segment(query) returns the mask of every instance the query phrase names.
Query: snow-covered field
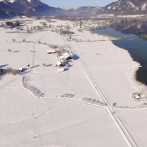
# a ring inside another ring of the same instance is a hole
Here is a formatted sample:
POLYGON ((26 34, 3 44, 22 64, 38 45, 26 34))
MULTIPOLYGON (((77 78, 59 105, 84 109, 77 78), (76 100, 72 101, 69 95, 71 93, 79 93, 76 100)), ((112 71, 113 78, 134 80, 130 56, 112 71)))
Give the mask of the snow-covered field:
POLYGON ((20 75, 5 75, 0 76, 0 146, 3 147, 94 147, 98 146, 103 147, 115 147, 136 146, 147 147, 147 142, 146 137, 147 133, 146 126, 147 121, 146 116, 146 107, 141 106, 146 102, 136 102, 132 97, 132 93, 140 91, 142 87, 134 79, 134 73, 140 64, 133 62, 128 52, 113 45, 111 38, 90 33, 83 26, 75 25, 75 22, 70 21, 52 20, 50 21, 42 20, 29 19, 24 22, 23 30, 7 29, 0 27, 0 68, 5 69, 9 67, 14 69, 23 68, 27 68, 28 63, 31 67, 20 75), (58 51, 61 47, 70 50, 77 56, 76 60, 70 61, 70 67, 63 72, 59 73, 58 69, 55 65, 58 59, 56 54, 47 54, 47 50, 51 50, 50 45, 56 45, 58 51), (46 25, 42 31, 32 31, 27 34, 27 29, 38 25, 42 26, 44 22, 46 25), (58 30, 62 29, 70 29, 73 33, 69 40, 69 35, 61 35, 58 30))

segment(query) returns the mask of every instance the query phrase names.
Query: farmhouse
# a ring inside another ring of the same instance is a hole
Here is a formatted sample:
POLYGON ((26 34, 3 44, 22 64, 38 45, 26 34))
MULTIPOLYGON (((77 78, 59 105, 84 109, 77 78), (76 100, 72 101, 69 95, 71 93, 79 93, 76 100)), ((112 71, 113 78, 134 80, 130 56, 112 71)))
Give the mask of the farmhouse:
POLYGON ((58 62, 57 60, 56 66, 60 67, 64 67, 65 65, 65 63, 60 60, 58 62))
POLYGON ((63 61, 73 59, 72 55, 69 54, 69 53, 65 53, 60 56, 59 57, 60 60, 65 60, 63 61))

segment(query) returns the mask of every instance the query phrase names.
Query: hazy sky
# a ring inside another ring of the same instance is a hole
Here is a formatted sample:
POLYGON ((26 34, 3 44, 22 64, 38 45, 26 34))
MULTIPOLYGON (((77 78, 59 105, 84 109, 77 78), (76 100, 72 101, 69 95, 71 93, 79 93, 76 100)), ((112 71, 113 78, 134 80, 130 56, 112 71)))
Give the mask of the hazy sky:
POLYGON ((50 6, 58 7, 67 9, 72 8, 76 8, 80 6, 104 6, 112 2, 117 1, 118 0, 40 0, 43 2, 49 5, 50 6))

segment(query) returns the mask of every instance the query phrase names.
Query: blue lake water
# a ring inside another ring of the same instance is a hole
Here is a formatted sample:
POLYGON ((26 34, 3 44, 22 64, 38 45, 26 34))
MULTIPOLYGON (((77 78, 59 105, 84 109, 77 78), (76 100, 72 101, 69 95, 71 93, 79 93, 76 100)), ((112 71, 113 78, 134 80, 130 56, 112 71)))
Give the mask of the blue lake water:
POLYGON ((93 31, 102 34, 104 34, 123 38, 120 40, 114 40, 113 43, 117 46, 122 48, 128 51, 133 59, 138 62, 139 62, 142 67, 140 67, 136 74, 136 79, 141 82, 147 85, 147 40, 144 40, 139 37, 139 36, 132 34, 125 34, 121 32, 117 31, 112 28, 109 28, 105 29, 95 30, 93 31))

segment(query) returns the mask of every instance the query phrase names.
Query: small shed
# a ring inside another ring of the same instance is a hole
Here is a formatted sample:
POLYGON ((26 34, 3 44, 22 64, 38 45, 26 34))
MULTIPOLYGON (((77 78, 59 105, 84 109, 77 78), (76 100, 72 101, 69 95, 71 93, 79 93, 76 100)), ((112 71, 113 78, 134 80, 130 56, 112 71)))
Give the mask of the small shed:
POLYGON ((19 72, 23 72, 27 70, 26 68, 19 68, 19 70, 18 68, 19 72))
POLYGON ((133 100, 140 101, 146 101, 147 99, 147 97, 145 95, 138 92, 134 93, 133 92, 132 97, 135 99, 133 100))
POLYGON ((137 93, 133 93, 132 96, 134 99, 139 100, 141 99, 141 96, 139 92, 135 92, 137 93))
POLYGON ((53 49, 51 50, 47 50, 47 54, 55 54, 56 52, 57 51, 53 49))
POLYGON ((60 73, 64 72, 64 67, 59 67, 58 69, 58 73, 60 73))

